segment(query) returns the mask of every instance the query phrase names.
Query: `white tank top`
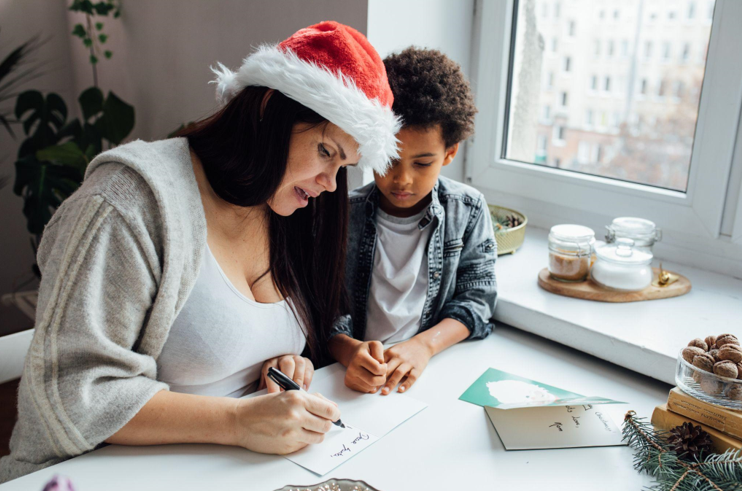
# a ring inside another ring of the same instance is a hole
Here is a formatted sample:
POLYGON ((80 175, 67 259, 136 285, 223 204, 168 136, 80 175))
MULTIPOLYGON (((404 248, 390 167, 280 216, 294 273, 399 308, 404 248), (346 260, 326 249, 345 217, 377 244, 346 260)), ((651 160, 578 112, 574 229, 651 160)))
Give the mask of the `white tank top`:
POLYGON ((199 395, 239 397, 254 391, 259 381, 261 366, 267 359, 282 355, 300 355, 305 345, 305 337, 286 300, 275 303, 265 304, 249 299, 237 290, 224 273, 207 246, 195 286, 175 320, 157 363, 159 380, 169 384, 172 391, 199 395))

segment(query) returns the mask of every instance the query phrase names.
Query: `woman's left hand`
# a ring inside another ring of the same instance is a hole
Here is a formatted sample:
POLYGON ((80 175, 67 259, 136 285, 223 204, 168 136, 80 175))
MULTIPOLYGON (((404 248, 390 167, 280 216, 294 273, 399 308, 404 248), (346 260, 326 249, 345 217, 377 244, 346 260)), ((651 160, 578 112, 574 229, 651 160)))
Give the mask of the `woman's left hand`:
POLYGON ((277 384, 267 377, 268 369, 272 367, 277 369, 293 380, 306 391, 311 384, 314 372, 314 367, 312 362, 307 358, 297 355, 283 355, 266 361, 263 365, 261 372, 261 380, 258 389, 259 391, 266 387, 269 394, 279 392, 281 389, 277 384))
POLYGON ((384 355, 384 359, 387 364, 387 380, 381 391, 381 395, 387 395, 401 382, 398 392, 403 392, 409 389, 413 385, 424 370, 433 354, 431 348, 421 339, 417 335, 407 341, 399 343, 385 351, 384 355))

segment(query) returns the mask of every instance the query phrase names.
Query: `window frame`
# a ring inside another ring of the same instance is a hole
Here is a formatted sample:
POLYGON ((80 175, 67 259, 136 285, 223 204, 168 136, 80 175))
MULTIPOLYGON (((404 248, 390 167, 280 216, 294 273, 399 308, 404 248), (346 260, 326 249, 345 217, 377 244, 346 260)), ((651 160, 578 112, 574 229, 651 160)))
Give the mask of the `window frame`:
POLYGON ((502 156, 507 134, 502 122, 506 120, 508 81, 513 47, 514 7, 518 0, 495 2, 476 0, 475 24, 472 54, 472 79, 479 111, 476 122, 476 134, 468 143, 464 173, 465 181, 476 184, 492 202, 520 208, 529 214, 529 220, 536 226, 547 228, 557 223, 575 221, 595 227, 597 234, 616 216, 639 216, 653 220, 665 230, 664 239, 655 248, 656 255, 710 269, 742 276, 742 235, 742 198, 737 208, 733 234, 721 236, 721 224, 725 209, 735 208, 725 201, 735 148, 742 104, 742 57, 732 55, 742 51, 742 31, 734 28, 742 22, 742 2, 717 0, 711 36, 686 193, 506 159, 502 156), (501 45, 506 49, 491 49, 501 45))

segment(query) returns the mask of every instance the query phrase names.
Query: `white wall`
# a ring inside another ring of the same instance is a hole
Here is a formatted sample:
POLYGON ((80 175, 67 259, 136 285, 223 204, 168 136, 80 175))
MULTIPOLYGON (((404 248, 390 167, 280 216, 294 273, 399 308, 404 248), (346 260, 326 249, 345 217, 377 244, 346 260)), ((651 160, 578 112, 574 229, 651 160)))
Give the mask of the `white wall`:
MULTIPOLYGON (((367 37, 383 58, 394 52, 398 52, 411 45, 439 50, 461 65, 463 73, 469 79, 474 6, 474 0, 368 0, 368 28, 367 37)), ((462 180, 465 149, 461 150, 452 164, 443 169, 442 174, 453 179, 462 180)))

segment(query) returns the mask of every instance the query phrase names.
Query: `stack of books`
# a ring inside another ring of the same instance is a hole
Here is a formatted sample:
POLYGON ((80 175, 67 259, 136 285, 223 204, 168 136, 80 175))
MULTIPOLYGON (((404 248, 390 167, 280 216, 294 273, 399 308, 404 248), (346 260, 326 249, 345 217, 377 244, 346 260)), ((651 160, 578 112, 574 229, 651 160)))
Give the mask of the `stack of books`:
POLYGON ((686 422, 690 422, 695 425, 700 425, 710 436, 716 453, 722 453, 729 449, 742 450, 742 412, 728 409, 701 401, 685 393, 680 389, 676 387, 669 392, 668 402, 655 408, 651 421, 657 430, 669 430, 686 422))

